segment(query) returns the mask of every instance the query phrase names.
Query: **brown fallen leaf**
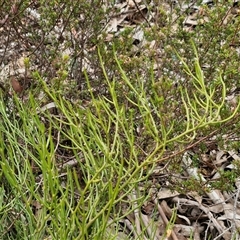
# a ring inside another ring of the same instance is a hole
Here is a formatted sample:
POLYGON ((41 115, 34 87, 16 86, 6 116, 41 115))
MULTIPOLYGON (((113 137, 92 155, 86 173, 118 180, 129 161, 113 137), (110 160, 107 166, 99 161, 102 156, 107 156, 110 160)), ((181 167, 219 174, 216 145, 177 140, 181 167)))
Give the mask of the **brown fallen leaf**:
POLYGON ((16 93, 21 93, 23 90, 23 88, 19 82, 14 78, 11 79, 11 84, 13 89, 15 92, 16 93))

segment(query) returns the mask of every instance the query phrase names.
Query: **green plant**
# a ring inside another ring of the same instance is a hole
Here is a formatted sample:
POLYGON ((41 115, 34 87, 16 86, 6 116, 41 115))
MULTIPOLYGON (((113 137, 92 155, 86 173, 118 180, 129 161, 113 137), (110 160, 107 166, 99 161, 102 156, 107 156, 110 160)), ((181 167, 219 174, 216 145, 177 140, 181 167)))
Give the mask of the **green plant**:
MULTIPOLYGON (((181 157, 184 152, 195 147, 205 150, 208 136, 217 135, 217 143, 224 145, 223 134, 237 134, 240 102, 232 110, 225 99, 228 93, 237 85, 238 69, 237 53, 229 48, 229 44, 237 39, 238 26, 229 21, 226 27, 221 22, 225 16, 226 6, 219 4, 216 10, 207 10, 211 20, 203 27, 199 25, 197 32, 187 32, 180 28, 173 29, 174 24, 184 22, 182 17, 167 16, 167 12, 162 4, 159 11, 164 19, 156 19, 156 27, 142 26, 147 43, 138 47, 137 51, 132 49, 132 28, 125 29, 119 38, 113 38, 111 43, 105 42, 104 21, 110 19, 111 2, 103 8, 100 1, 73 2, 69 1, 40 2, 36 7, 41 17, 28 24, 28 35, 24 35, 25 27, 21 24, 29 19, 23 10, 32 4, 25 0, 19 9, 21 13, 13 15, 12 19, 23 19, 16 28, 16 21, 8 22, 15 32, 23 37, 16 40, 21 46, 31 46, 35 44, 35 50, 25 48, 32 53, 24 59, 24 81, 30 78, 31 89, 24 91, 24 98, 4 92, 0 104, 0 154, 1 158, 0 215, 0 235, 5 239, 120 239, 134 239, 155 238, 157 226, 154 221, 146 225, 141 216, 141 207, 150 197, 151 177, 154 169, 159 165, 170 170, 169 178, 186 170, 181 166, 181 157), (131 219, 132 229, 128 232, 126 227, 119 223, 127 217, 131 219), (58 26, 59 21, 63 27, 57 39, 53 30, 58 26), (226 41, 223 45, 219 44, 223 37, 226 41), (213 39, 204 43, 204 38, 213 39), (41 38, 36 29, 42 33, 41 38)), ((208 191, 198 179, 190 178, 183 182, 175 183, 170 188, 181 191, 197 191, 203 194, 208 191)), ((219 180, 211 184, 213 188, 225 189, 234 183, 239 168, 235 172, 223 172, 219 180)), ((187 167, 202 167, 198 158, 199 152, 195 151, 192 165, 187 167)), ((176 210, 166 228, 166 235, 170 232, 175 222, 176 210)), ((1 9, 5 15, 11 10, 8 5, 1 9)), ((8 39, 15 39, 11 31, 8 39)), ((180 8, 172 11, 180 14, 180 8)), ((229 146, 238 148, 238 143, 229 146)), ((4 31, 9 32, 5 24, 4 31)))

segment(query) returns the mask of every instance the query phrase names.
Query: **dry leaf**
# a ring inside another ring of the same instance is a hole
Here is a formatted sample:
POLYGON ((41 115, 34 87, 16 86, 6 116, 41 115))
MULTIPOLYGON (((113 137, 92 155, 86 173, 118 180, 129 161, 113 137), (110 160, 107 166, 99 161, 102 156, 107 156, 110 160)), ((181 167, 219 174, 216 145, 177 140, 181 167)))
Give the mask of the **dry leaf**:
POLYGON ((23 88, 18 81, 14 78, 12 78, 11 81, 11 85, 13 89, 15 92, 16 93, 21 93, 23 90, 23 88))

